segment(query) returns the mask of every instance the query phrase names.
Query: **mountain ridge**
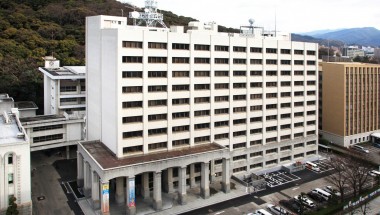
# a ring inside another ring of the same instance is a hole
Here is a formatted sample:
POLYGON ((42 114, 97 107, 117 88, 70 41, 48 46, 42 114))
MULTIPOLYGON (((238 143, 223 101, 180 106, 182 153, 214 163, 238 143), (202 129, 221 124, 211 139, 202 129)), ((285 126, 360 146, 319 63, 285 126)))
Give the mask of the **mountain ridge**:
POLYGON ((364 27, 360 28, 352 28, 321 34, 312 36, 320 39, 337 40, 343 41, 346 45, 354 45, 375 46, 380 46, 380 30, 377 29, 373 27, 364 27))

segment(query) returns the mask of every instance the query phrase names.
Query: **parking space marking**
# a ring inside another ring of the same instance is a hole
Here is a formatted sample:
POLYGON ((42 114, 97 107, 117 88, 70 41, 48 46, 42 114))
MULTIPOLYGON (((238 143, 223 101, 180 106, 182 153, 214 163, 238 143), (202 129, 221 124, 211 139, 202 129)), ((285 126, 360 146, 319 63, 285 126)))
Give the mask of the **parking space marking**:
POLYGON ((301 179, 297 176, 290 173, 288 173, 284 171, 277 171, 275 172, 274 172, 266 174, 263 175, 264 179, 266 180, 267 186, 272 188, 275 187, 288 183, 301 179))

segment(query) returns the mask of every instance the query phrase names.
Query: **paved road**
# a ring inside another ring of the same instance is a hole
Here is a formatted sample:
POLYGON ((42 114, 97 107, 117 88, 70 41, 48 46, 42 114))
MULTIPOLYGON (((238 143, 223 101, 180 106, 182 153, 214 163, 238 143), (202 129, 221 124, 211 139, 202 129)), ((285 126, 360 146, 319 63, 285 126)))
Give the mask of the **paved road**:
POLYGON ((182 214, 187 215, 193 215, 206 214, 219 211, 224 211, 222 210, 228 211, 229 208, 237 207, 245 205, 248 205, 253 202, 262 201, 260 197, 275 193, 280 191, 286 189, 293 187, 328 176, 333 172, 331 171, 320 173, 315 173, 308 170, 304 170, 294 174, 302 179, 295 181, 273 188, 267 188, 266 190, 253 194, 248 194, 244 196, 227 201, 218 203, 213 205, 198 209, 182 214))
POLYGON ((68 160, 64 160, 66 159, 55 151, 37 152, 32 152, 31 156, 32 178, 32 190, 33 212, 34 215, 79 215, 83 214, 76 202, 72 194, 67 194, 64 187, 62 187, 61 182, 74 178, 75 180, 76 164, 76 159, 68 160), (38 200, 39 197, 44 197, 44 199, 38 200))

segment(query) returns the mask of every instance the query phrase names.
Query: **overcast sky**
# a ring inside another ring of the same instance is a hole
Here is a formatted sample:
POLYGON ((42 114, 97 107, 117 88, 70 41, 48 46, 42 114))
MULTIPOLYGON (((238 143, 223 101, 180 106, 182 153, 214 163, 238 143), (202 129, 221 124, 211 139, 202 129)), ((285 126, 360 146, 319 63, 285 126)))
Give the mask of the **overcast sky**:
MULTIPOLYGON (((363 27, 373 27, 380 29, 380 0, 230 0, 232 1, 221 0, 158 0, 158 8, 170 11, 178 15, 189 16, 204 22, 214 21, 221 25, 238 28, 241 25, 247 25, 250 17, 256 21, 255 25, 262 26, 269 30, 274 28, 275 24, 275 11, 277 11, 277 29, 281 31, 292 32, 297 33, 318 30, 363 27)), ((144 6, 144 0, 118 0, 122 2, 128 2, 140 7, 144 6)))

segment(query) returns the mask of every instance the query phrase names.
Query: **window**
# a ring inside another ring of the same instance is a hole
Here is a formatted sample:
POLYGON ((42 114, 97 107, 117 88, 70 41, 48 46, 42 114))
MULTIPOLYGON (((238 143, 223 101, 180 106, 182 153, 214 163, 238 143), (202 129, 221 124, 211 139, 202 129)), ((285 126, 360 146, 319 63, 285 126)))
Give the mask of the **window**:
POLYGON ((290 108, 291 107, 291 103, 281 103, 281 108, 290 108))
POLYGON ((266 154, 269 154, 276 153, 279 151, 277 150, 279 149, 276 148, 272 149, 266 150, 266 154))
POLYGON ((14 176, 13 178, 14 174, 12 173, 8 173, 8 184, 10 185, 14 183, 14 176))
POLYGON ((229 133, 224 133, 222 134, 218 134, 214 135, 214 139, 217 140, 224 139, 228 139, 229 137, 229 133))
POLYGON ((316 81, 307 81, 307 85, 312 86, 316 85, 316 81))
POLYGON ((172 49, 183 50, 189 50, 189 44, 174 43, 172 45, 172 49))
POLYGON ((178 105, 189 104, 189 98, 181 98, 177 99, 172 99, 172 105, 178 105))
POLYGON ((246 76, 246 71, 233 71, 233 76, 246 76))
POLYGON ((260 99, 262 99, 262 94, 251 94, 250 97, 251 100, 260 99))
POLYGON ((295 154, 294 157, 295 159, 298 158, 304 157, 304 153, 298 153, 300 154, 295 154))
POLYGON ((234 101, 237 101, 246 100, 246 95, 234 95, 233 98, 234 101))
POLYGON ((233 169, 233 173, 241 172, 246 171, 247 171, 247 167, 245 166, 237 168, 235 168, 233 169))
POLYGON ((148 63, 167 63, 168 59, 167 61, 167 57, 148 57, 148 63))
POLYGON ((307 75, 315 75, 316 73, 316 71, 307 71, 307 75))
POLYGON ((307 111, 307 115, 315 115, 316 113, 316 111, 307 111))
POLYGON ((316 121, 314 120, 310 121, 307 121, 307 125, 315 125, 316 123, 316 121))
MULTIPOLYGON (((290 129, 291 128, 291 124, 284 124, 286 125, 281 125, 281 129, 290 129)), ((289 115, 290 115, 290 114, 289 113, 289 115)))
POLYGON ((304 54, 304 50, 294 50, 294 54, 299 55, 303 55, 304 54))
POLYGON ((268 110, 273 109, 277 109, 277 104, 269 104, 267 105, 266 106, 267 111, 268 110))
POLYGON ((233 125, 247 124, 246 123, 246 119, 235 119, 237 120, 233 120, 233 125))
POLYGON ((250 122, 262 122, 262 117, 252 117, 251 119, 250 117, 250 122))
POLYGON ((294 112, 294 117, 303 117, 304 116, 304 112, 296 112, 295 114, 294 112))
POLYGON ((315 135, 316 133, 316 131, 314 130, 312 131, 307 131, 307 135, 315 135))
POLYGON ((307 95, 316 95, 316 91, 307 91, 307 95))
POLYGON ((277 93, 267 93, 266 96, 266 98, 277 98, 277 93))
POLYGON ((294 84, 294 86, 303 86, 304 84, 304 82, 302 81, 295 81, 294 84))
POLYGON ((151 136, 156 135, 167 134, 167 128, 159 128, 155 129, 149 129, 148 131, 148 135, 151 136))
POLYGON ((194 74, 195 77, 209 77, 210 75, 210 71, 195 71, 194 74))
POLYGON ((250 75, 253 76, 262 76, 262 71, 250 71, 250 75))
POLYGON ((214 113, 216 114, 214 115, 228 114, 229 113, 229 109, 227 108, 223 108, 221 109, 215 109, 214 113))
POLYGON ((291 92, 282 92, 281 95, 281 97, 290 97, 291 96, 291 92))
POLYGON ((148 86, 148 92, 167 92, 167 86, 165 85, 161 85, 157 86, 148 86))
POLYGON ((233 88, 236 89, 245 89, 246 87, 246 83, 233 83, 233 88))
POLYGON ((38 127, 33 127, 33 132, 42 131, 49 130, 62 129, 63 127, 62 123, 57 125, 44 126, 38 127))
POLYGON ((123 102, 122 104, 123 108, 139 108, 143 106, 143 102, 141 101, 134 101, 130 102, 123 102))
POLYGON ((167 49, 167 43, 163 43, 149 42, 148 44, 148 48, 155 49, 167 49))
POLYGON ((143 135, 143 131, 134 131, 130 132, 123 132, 123 138, 125 139, 129 138, 142 137, 143 135))
POLYGON ((209 142, 210 140, 210 136, 204 136, 202 137, 198 137, 194 138, 194 143, 209 142))
POLYGON ((73 92, 77 91, 77 87, 75 86, 61 86, 60 89, 61 92, 73 92))
POLYGON ((294 144, 294 148, 297 148, 304 147, 304 143, 297 143, 299 144, 294 144))
POLYGON ((123 124, 132 123, 142 122, 143 121, 143 117, 141 116, 134 116, 132 117, 124 117, 122 118, 123 124))
POLYGON ((194 90, 210 90, 210 85, 208 84, 195 84, 194 86, 194 90))
POLYGON ((237 46, 233 46, 233 51, 236 52, 246 52, 246 47, 237 46))
POLYGON ((303 65, 304 63, 304 61, 302 60, 294 60, 294 65, 303 65))
POLYGON ((175 119, 185 118, 189 118, 189 112, 178 112, 176 113, 172 113, 172 118, 175 119))
POLYGON ((294 127, 296 128, 297 127, 303 127, 303 122, 298 122, 300 123, 294 123, 294 127))
POLYGON ((307 105, 310 106, 317 104, 316 103, 316 101, 307 101, 307 105))
POLYGON ((276 142, 277 140, 277 138, 275 137, 271 138, 267 138, 266 140, 266 143, 276 142))
POLYGON ((268 121, 273 120, 277 120, 277 115, 268 115, 270 116, 266 116, 266 120, 268 121))
POLYGON ((142 42, 134 41, 122 41, 122 47, 125 48, 142 48, 143 43, 142 42))
POLYGON ((299 76, 303 76, 304 75, 304 71, 300 70, 296 71, 294 71, 294 75, 299 76))
POLYGON ((298 97, 299 96, 303 96, 304 94, 304 92, 302 91, 296 91, 295 93, 294 91, 294 96, 298 97))
POLYGON ((235 156, 233 157, 233 161, 245 160, 246 159, 246 155, 238 155, 240 156, 235 156))
POLYGON ((165 100, 149 100, 148 103, 148 107, 159 106, 167 106, 167 100, 163 99, 165 100))
POLYGON ((270 165, 277 164, 277 159, 273 159, 275 160, 266 161, 266 165, 270 165))
POLYGON ((189 131, 190 127, 189 125, 184 125, 182 126, 178 126, 172 127, 172 131, 173 133, 184 132, 189 131))
POLYGON ((210 51, 210 45, 206 45, 196 44, 194 46, 194 50, 205 51, 210 51))
POLYGON ((148 121, 158 121, 167 120, 167 114, 157 114, 153 115, 148 115, 148 121))
POLYGON ((167 148, 167 142, 161 142, 157 143, 149 144, 148 147, 149 150, 155 150, 167 148))
POLYGON ((175 64, 188 64, 189 62, 189 58, 187 57, 172 57, 172 63, 175 64))
POLYGON ((215 51, 221 51, 228 52, 229 50, 229 46, 227 46, 215 45, 214 47, 215 51))
POLYGON ((214 73, 215 77, 228 77, 229 75, 229 71, 215 71, 215 75, 214 73))
POLYGON ((246 131, 244 130, 245 131, 241 131, 233 132, 233 137, 244 136, 246 136, 246 131))
POLYGON ((216 83, 215 85, 215 89, 229 89, 229 84, 227 83, 216 83))
POLYGON ((316 141, 315 140, 313 141, 309 141, 307 142, 307 146, 314 145, 316 145, 316 141))
POLYGON ((173 85, 172 87, 172 91, 189 91, 189 85, 173 85))
POLYGON ((210 110, 202 110, 198 111, 195 111, 194 114, 195 117, 202 116, 209 116, 210 114, 210 110))
POLYGON ((311 50, 307 50, 307 55, 316 55, 316 51, 311 50))
POLYGON ((277 87, 277 82, 266 82, 266 87, 277 87))
POLYGON ((256 47, 251 47, 250 50, 251 53, 262 53, 262 48, 256 47))
POLYGON ((210 128, 210 123, 202 123, 200 124, 195 124, 194 127, 195 130, 206 129, 210 128))
POLYGON ((253 140, 255 141, 250 141, 250 144, 251 146, 260 145, 262 144, 262 140, 253 140))
POLYGON ((122 58, 122 62, 125 63, 142 63, 143 58, 138 56, 123 56, 122 58))
POLYGON ((9 154, 8 157, 8 163, 9 165, 13 164, 13 154, 9 154))
POLYGON ((148 71, 148 77, 157 78, 163 78, 165 77, 166 79, 167 75, 167 71, 148 71))
POLYGON ((122 73, 122 77, 125 78, 142 78, 142 72, 140 71, 123 71, 122 73))
POLYGON ((289 49, 281 49, 281 54, 291 54, 291 50, 289 49))
POLYGON ((262 88, 262 82, 252 82, 251 84, 250 82, 250 87, 253 88, 262 88))
POLYGON ((124 147, 123 150, 123 154, 135 153, 142 152, 143 152, 143 146, 134 146, 130 147, 124 147))
POLYGON ((194 99, 194 103, 210 103, 210 97, 197 97, 195 98, 194 99))
POLYGON ((316 63, 316 61, 308 60, 307 63, 307 65, 315 65, 316 63))
POLYGON ((307 156, 316 154, 316 151, 314 150, 312 151, 310 151, 306 152, 306 154, 307 156))
POLYGON ((214 61, 215 64, 229 64, 229 59, 227 58, 215 58, 214 61))
POLYGON ((291 118, 291 114, 289 113, 287 114, 281 114, 281 119, 284 119, 291 118))
POLYGON ((291 71, 281 71, 281 75, 284 76, 290 76, 291 75, 291 71))
POLYGON ((291 64, 291 60, 281 60, 281 64, 284 65, 290 65, 291 64))
POLYGON ((250 165, 250 168, 253 169, 258 168, 262 168, 263 167, 263 163, 258 163, 250 165))
POLYGON ((266 71, 266 76, 277 76, 277 71, 266 71))
POLYGON ((190 140, 188 139, 183 139, 179 140, 176 140, 172 141, 172 145, 175 147, 177 146, 188 145, 190 144, 190 140))
POLYGON ((250 134, 258 134, 262 133, 262 128, 258 128, 256 129, 252 129, 250 130, 250 134))
POLYGON ((250 111, 261 111, 262 109, 262 105, 254 105, 256 106, 251 106, 250 109, 250 111))
POLYGON ((291 160, 291 156, 286 156, 288 157, 284 157, 280 158, 280 162, 289 161, 291 160))
POLYGON ((215 102, 228 102, 229 100, 229 96, 215 96, 214 99, 215 102))
POLYGON ((41 136, 37 137, 33 137, 33 143, 45 142, 50 141, 63 139, 63 134, 55 134, 53 135, 41 136))
POLYGON ((244 148, 246 147, 246 143, 244 142, 241 143, 233 144, 233 149, 244 148))
POLYGON ((267 59, 266 62, 266 64, 271 65, 277 65, 277 60, 273 59, 267 59))
POLYGON ((280 151, 284 151, 291 150, 291 146, 284 146, 280 148, 280 151))
POLYGON ((220 122, 215 122, 214 125, 216 127, 222 127, 229 126, 229 121, 218 121, 220 122))
POLYGON ((250 59, 250 64, 255 65, 261 65, 262 63, 262 59, 250 59))
POLYGON ((189 77, 189 71, 172 71, 172 77, 189 77))
POLYGON ((246 112, 246 107, 236 107, 234 108, 233 109, 234 114, 235 113, 239 113, 246 112))
POLYGON ((197 64, 209 64, 210 62, 210 58, 194 58, 194 63, 197 64))
POLYGON ((266 48, 266 53, 271 53, 276 54, 277 53, 277 49, 273 48, 266 48))

